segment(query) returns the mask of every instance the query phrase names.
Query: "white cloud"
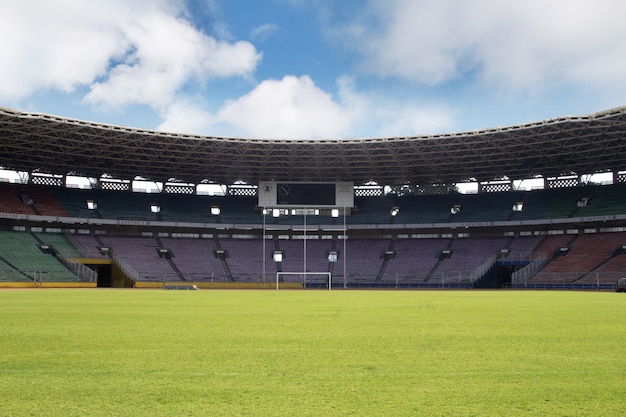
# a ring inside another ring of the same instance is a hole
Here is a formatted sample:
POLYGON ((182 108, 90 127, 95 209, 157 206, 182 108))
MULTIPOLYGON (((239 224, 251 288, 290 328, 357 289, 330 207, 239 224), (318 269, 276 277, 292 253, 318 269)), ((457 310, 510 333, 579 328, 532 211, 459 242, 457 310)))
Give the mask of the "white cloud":
POLYGON ((109 59, 124 50, 125 46, 124 36, 111 25, 112 18, 119 13, 119 7, 113 4, 97 13, 92 12, 97 5, 85 2, 74 2, 66 0, 53 2, 37 1, 3 2, 0 6, 0 37, 5 40, 0 44, 0 53, 3 63, 0 67, 0 100, 15 100, 29 95, 38 90, 51 88, 67 92, 82 84, 87 84, 105 72, 109 59))
POLYGON ((405 136, 418 134, 439 133, 453 124, 452 112, 444 107, 406 103, 386 96, 374 97, 357 90, 354 80, 349 77, 342 77, 337 81, 338 93, 336 98, 321 90, 309 76, 286 76, 280 80, 266 80, 238 99, 227 102, 214 114, 209 113, 203 100, 181 100, 169 106, 161 115, 165 121, 159 126, 159 130, 234 137, 285 139, 332 139, 350 137, 405 136))
POLYGON ((203 133, 209 134, 216 124, 215 116, 206 110, 206 103, 202 100, 198 98, 179 98, 170 104, 161 111, 160 115, 163 121, 157 128, 157 130, 174 133, 200 134, 203 133))
POLYGON ((471 73, 477 74, 478 79, 487 83, 496 83, 515 89, 534 89, 551 82, 598 83, 624 82, 626 78, 626 43, 620 41, 626 37, 626 26, 622 21, 626 11, 626 3, 620 0, 552 0, 501 1, 483 0, 466 1, 462 0, 372 0, 362 15, 351 22, 341 22, 337 30, 347 43, 358 49, 363 54, 363 68, 383 77, 392 76, 432 85, 441 84, 471 73))
POLYGON ((219 121, 235 126, 247 136, 256 137, 281 138, 316 138, 333 137, 346 133, 350 124, 349 112, 338 103, 328 94, 318 88, 308 76, 297 77, 293 76, 286 76, 281 80, 265 80, 249 93, 224 105, 217 114, 219 121))
POLYGON ((266 23, 268 24, 263 24, 252 29, 250 34, 250 38, 255 41, 263 42, 267 40, 271 35, 280 29, 278 25, 271 23, 266 23))
POLYGON ((0 43, 0 53, 5 64, 0 66, 0 100, 17 100, 26 97, 41 89, 73 90, 79 86, 89 86, 90 91, 85 98, 86 102, 100 106, 113 108, 129 104, 145 104, 162 110, 176 100, 179 93, 191 84, 201 87, 206 80, 213 77, 249 76, 255 69, 261 57, 252 44, 243 41, 231 43, 217 40, 199 31, 183 18, 186 12, 182 1, 152 0, 94 0, 89 2, 28 0, 17 2, 4 2, 0 9, 0 37, 20 41, 0 43))
POLYGON ((359 91, 352 78, 345 76, 338 80, 340 102, 350 117, 351 125, 351 132, 355 133, 361 137, 380 137, 407 136, 440 133, 452 127, 455 123, 453 111, 444 105, 422 103, 417 99, 409 100, 396 97, 392 94, 359 91))

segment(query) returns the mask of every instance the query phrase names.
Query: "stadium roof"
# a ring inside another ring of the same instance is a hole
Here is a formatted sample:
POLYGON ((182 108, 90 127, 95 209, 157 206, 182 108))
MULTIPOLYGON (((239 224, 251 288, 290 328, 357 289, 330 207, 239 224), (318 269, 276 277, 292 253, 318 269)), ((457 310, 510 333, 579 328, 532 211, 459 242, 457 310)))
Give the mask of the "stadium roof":
POLYGON ((240 180, 254 185, 261 181, 346 181, 363 184, 373 181, 382 185, 414 184, 418 185, 459 183, 472 179, 487 181, 508 177, 513 179, 530 178, 537 175, 548 177, 570 174, 588 174, 626 169, 626 106, 586 116, 565 117, 517 126, 476 131, 425 136, 361 139, 313 140, 283 140, 227 138, 165 133, 75 120, 43 114, 21 112, 0 107, 0 166, 17 171, 80 175, 97 178, 107 175, 122 179, 132 179, 138 176, 156 181, 176 180, 194 183, 208 181, 223 184, 233 184, 240 180))

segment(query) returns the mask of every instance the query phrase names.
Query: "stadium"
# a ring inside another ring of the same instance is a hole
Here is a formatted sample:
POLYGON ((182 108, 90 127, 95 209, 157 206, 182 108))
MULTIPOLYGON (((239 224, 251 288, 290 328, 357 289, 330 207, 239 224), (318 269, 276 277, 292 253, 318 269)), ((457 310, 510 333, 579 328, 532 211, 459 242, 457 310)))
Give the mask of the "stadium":
POLYGON ((580 117, 566 117, 518 126, 432 136, 341 140, 266 140, 193 136, 141 130, 5 109, 0 110, 0 168, 18 173, 17 180, 0 182, 2 241, 0 271, 2 285, 133 287, 192 286, 222 288, 324 287, 337 288, 554 288, 611 289, 624 272, 626 261, 626 170, 626 107, 580 117), (81 185, 69 184, 74 176, 87 180, 81 185), (470 183, 474 188, 469 192, 458 191, 470 183), (593 181, 601 173, 603 181, 593 181))
POLYGON ((626 266, 626 107, 580 117, 566 117, 518 126, 435 136, 337 140, 261 140, 179 135, 100 124, 2 108, 0 117, 0 223, 0 393, 0 416, 97 416, 336 416, 359 415, 428 416, 524 415, 617 416, 624 414, 624 298, 613 291, 626 266))

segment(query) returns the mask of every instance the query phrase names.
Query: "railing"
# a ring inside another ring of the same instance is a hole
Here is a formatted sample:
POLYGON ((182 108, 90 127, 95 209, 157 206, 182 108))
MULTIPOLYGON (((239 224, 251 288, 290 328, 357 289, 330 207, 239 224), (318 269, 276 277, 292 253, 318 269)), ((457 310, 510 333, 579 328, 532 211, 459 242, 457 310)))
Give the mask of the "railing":
POLYGON ((86 282, 80 279, 77 275, 70 271, 65 272, 36 270, 30 271, 4 271, 0 271, 0 282, 31 282, 35 284, 45 282, 86 282))
POLYGON ((140 274, 121 258, 114 253, 110 256, 114 262, 121 270, 121 271, 134 281, 138 281, 139 275, 140 274))
MULTIPOLYGON (((608 215, 547 219, 498 221, 442 223, 368 224, 348 224, 346 229, 353 230, 376 229, 395 230, 418 229, 439 229, 444 228, 449 229, 470 227, 477 228, 510 227, 546 225, 578 225, 582 223, 609 222, 626 220, 626 214, 610 214, 608 215)), ((78 224, 120 226, 147 226, 162 229, 178 227, 185 228, 193 228, 194 230, 213 229, 217 227, 216 223, 172 222, 145 220, 102 219, 50 216, 46 216, 31 214, 5 213, 0 211, 0 218, 38 222, 59 223, 64 225, 71 224, 78 224)), ((219 223, 219 229, 229 229, 260 230, 264 228, 261 222, 254 221, 249 223, 219 223)), ((311 225, 310 230, 339 230, 337 225, 328 224, 320 225, 311 225)), ((282 230, 289 231, 302 225, 271 225, 272 230, 282 230)))
POLYGON ((532 250, 528 250, 524 251, 513 251, 509 252, 501 253, 497 255, 498 261, 504 264, 516 263, 525 262, 529 262, 532 258, 532 250))
POLYGON ((520 282, 512 280, 512 286, 518 288, 524 287, 533 288, 555 288, 577 286, 583 286, 591 288, 595 288, 612 287, 618 279, 625 276, 624 272, 609 271, 605 272, 600 271, 593 272, 578 270, 573 271, 542 272, 538 275, 530 277, 520 282))
POLYGON ((34 273, 17 271, 13 270, 9 271, 4 270, 0 270, 0 282, 33 282, 34 273))
POLYGON ((547 262, 547 257, 545 253, 540 253, 536 259, 532 260, 529 264, 517 271, 512 274, 512 285, 521 285, 525 284, 528 280, 540 270, 544 267, 547 262))
POLYGON ((65 263, 77 276, 79 281, 88 282, 97 282, 97 273, 91 269, 77 261, 76 256, 71 256, 74 251, 67 251, 60 255, 65 263))
POLYGON ((510 288, 527 289, 552 289, 575 290, 613 290, 616 285, 608 283, 591 284, 587 283, 569 282, 570 283, 564 282, 560 283, 556 282, 544 282, 542 283, 529 283, 522 285, 511 285, 510 288))

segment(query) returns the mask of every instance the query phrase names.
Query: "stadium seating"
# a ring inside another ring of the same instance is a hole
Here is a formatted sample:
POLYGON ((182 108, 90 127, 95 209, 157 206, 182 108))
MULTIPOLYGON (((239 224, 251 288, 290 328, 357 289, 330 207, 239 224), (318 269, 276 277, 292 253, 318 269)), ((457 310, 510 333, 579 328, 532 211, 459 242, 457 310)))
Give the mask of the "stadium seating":
POLYGON ((60 203, 53 191, 53 188, 48 186, 42 186, 28 185, 22 187, 24 193, 31 197, 33 201, 33 206, 37 213, 45 216, 64 217, 69 217, 67 212, 60 203))
POLYGON ((504 192, 502 193, 487 193, 481 194, 457 195, 456 201, 460 206, 460 211, 454 217, 454 222, 476 222, 499 221, 505 221, 509 219, 513 213, 512 207, 520 198, 518 192, 504 192))
MULTIPOLYGON (((548 261, 536 274, 526 280, 527 284, 542 285, 548 283, 608 284, 626 268, 626 257, 620 249, 626 242, 623 232, 567 234, 495 237, 410 237, 405 231, 397 236, 395 231, 380 235, 363 233, 348 238, 345 249, 340 234, 335 230, 323 239, 317 234, 306 240, 306 267, 309 272, 333 272, 334 279, 342 279, 345 270, 348 284, 407 285, 466 282, 475 279, 474 271, 492 261, 529 261, 544 256, 548 261), (327 256, 332 248, 340 253, 336 263, 329 263, 327 256), (448 256, 441 256, 444 250, 449 250, 448 256)), ((33 270, 46 271, 62 279, 76 280, 72 272, 55 257, 41 252, 37 246, 41 243, 52 246, 59 252, 76 252, 87 258, 106 257, 99 250, 100 246, 111 246, 116 260, 134 271, 133 279, 145 281, 183 280, 190 281, 223 281, 253 282, 274 280, 276 272, 300 272, 304 267, 304 241, 296 236, 267 239, 263 254, 261 240, 252 233, 245 236, 218 235, 209 230, 193 237, 173 237, 169 232, 140 237, 136 231, 123 230, 129 236, 118 236, 113 228, 94 236, 78 230, 70 234, 5 232, 1 235, 0 272, 24 271, 27 278, 33 270), (279 263, 272 261, 273 250, 283 251, 284 259, 279 263), (170 258, 159 256, 159 249, 168 249, 170 258), (226 255, 222 260, 214 253, 222 249, 226 255)), ((610 186, 590 186, 528 191, 512 191, 496 193, 366 197, 356 197, 354 210, 346 219, 348 226, 367 231, 370 225, 436 225, 451 223, 480 223, 497 221, 544 220, 626 214, 626 183, 610 186), (513 211, 513 205, 523 201, 523 211, 513 211), (393 207, 399 209, 395 216, 390 215, 393 207), (454 206, 460 209, 456 214, 450 211, 454 206)), ((255 196, 213 196, 182 194, 150 194, 125 191, 71 189, 66 187, 0 183, 0 213, 20 215, 38 215, 63 218, 124 220, 167 224, 200 223, 219 229, 219 224, 259 225, 263 219, 255 196), (87 200, 97 202, 97 210, 88 210, 87 200), (151 212, 151 205, 158 205, 160 212, 151 212), (211 207, 219 207, 219 214, 211 213, 211 207)), ((304 215, 265 217, 267 223, 296 226, 304 224, 304 215)), ((326 213, 306 217, 307 226, 327 225, 338 221, 326 213)), ((327 278, 311 276, 310 281, 322 281, 327 278)), ((64 227, 61 221, 54 229, 64 227)))
MULTIPOLYGON (((306 245, 306 268, 307 272, 328 272, 329 268, 329 262, 326 254, 331 250, 331 246, 332 242, 328 240, 307 240, 306 245)), ((304 271, 304 240, 284 240, 279 242, 279 248, 284 254, 284 258, 282 262, 282 272, 300 272, 304 271)))
POLYGON ((542 270, 528 281, 532 284, 550 282, 562 282, 571 283, 587 277, 587 281, 593 278, 588 277, 588 272, 596 269, 612 256, 621 245, 626 243, 626 233, 599 233, 574 236, 565 236, 560 239, 551 239, 553 243, 559 242, 563 244, 551 248, 551 259, 542 270), (561 252, 561 248, 566 249, 561 252))
MULTIPOLYGON (((256 282, 262 280, 263 263, 262 242, 260 239, 220 239, 221 248, 227 252, 228 256, 226 262, 234 280, 248 282, 256 282)), ((266 273, 271 271, 271 245, 266 245, 266 273)))
POLYGON ((496 237, 492 238, 473 238, 455 239, 449 247, 450 251, 450 255, 442 259, 435 270, 431 271, 428 277, 428 281, 441 282, 465 282, 471 279, 471 273, 484 264, 489 258, 493 257, 503 248, 507 246, 511 238, 503 237, 496 237))
POLYGON ((93 200, 93 195, 90 190, 71 189, 63 187, 54 187, 54 193, 56 198, 67 214, 67 216, 77 218, 97 218, 96 211, 88 209, 87 200, 93 200))
POLYGON ((577 216, 597 216, 615 214, 622 214, 626 213, 626 184, 617 184, 609 187, 605 186, 596 186, 586 187, 585 192, 581 198, 589 198, 585 206, 579 208, 577 212, 577 216))
POLYGON ((395 241, 393 249, 395 257, 389 261, 382 280, 384 282, 395 283, 397 279, 398 283, 411 284, 420 283, 426 281, 430 273, 439 260, 439 254, 450 244, 450 239, 403 239, 395 241))
POLYGON ((338 259, 335 268, 338 271, 343 271, 345 261, 349 282, 363 283, 364 282, 374 282, 377 276, 383 262, 382 255, 389 247, 389 241, 384 239, 347 239, 346 254, 338 259))
MULTIPOLYGON (((449 221, 451 216, 451 209, 457 202, 456 195, 452 194, 445 195, 411 196, 396 197, 391 206, 399 207, 399 211, 396 217, 395 223, 411 224, 414 223, 445 223, 449 221)), ((358 218, 354 221, 359 222, 358 218)), ((388 210, 385 214, 388 216, 388 210)))
MULTIPOLYGON (((27 276, 38 281, 77 281, 79 278, 52 253, 45 252, 40 249, 40 243, 32 235, 28 233, 5 231, 0 231, 0 245, 1 269, 5 271, 21 271, 23 276, 27 276)), ((49 236, 49 242, 62 243, 62 237, 58 237, 53 238, 49 236)))
MULTIPOLYGON (((457 222, 474 222, 563 218, 575 216, 594 216, 626 213, 626 184, 617 184, 612 186, 592 186, 526 191, 514 191, 494 193, 402 196, 366 197, 356 197, 353 212, 346 220, 348 224, 422 224, 457 222), (511 207, 518 202, 523 202, 523 210, 514 212, 511 207), (394 219, 390 213, 393 207, 400 209, 394 219), (461 211, 453 215, 450 210, 457 205, 461 211), (579 202, 584 200, 586 205, 579 206, 579 202)), ((90 218, 99 217, 96 211, 87 209, 87 199, 97 203, 98 213, 105 219, 134 220, 160 220, 174 222, 259 224, 261 214, 255 197, 239 196, 213 196, 159 193, 155 194, 125 191, 91 190, 0 183, 0 213, 34 214, 33 207, 42 215, 64 217, 90 218), (160 214, 150 212, 152 204, 160 207, 160 214), (211 213, 211 207, 219 207, 221 213, 217 216, 211 213), (32 205, 24 203, 30 196, 32 205)), ((276 221, 280 224, 303 225, 303 215, 295 216, 282 216, 276 221)), ((327 215, 307 216, 307 224, 330 224, 333 220, 327 215)))
POLYGON ((92 190, 90 194, 91 198, 97 203, 97 208, 104 218, 108 219, 127 220, 156 220, 156 216, 150 211, 153 195, 144 193, 125 192, 105 190, 92 190))
POLYGON ((172 268, 167 259, 159 256, 158 253, 159 246, 154 238, 148 238, 124 236, 102 236, 101 239, 105 246, 112 248, 113 256, 120 260, 138 273, 131 278, 144 281, 158 281, 162 282, 179 280, 180 278, 172 268))
POLYGON ((26 194, 22 193, 19 187, 15 185, 7 183, 0 183, 0 212, 4 213, 23 214, 33 214, 31 207, 25 202, 23 198, 26 194))
POLYGON ((226 277, 223 266, 220 260, 214 256, 214 252, 217 248, 213 239, 167 238, 160 238, 164 247, 171 251, 172 256, 172 260, 178 269, 183 275, 187 281, 226 281, 226 277))

